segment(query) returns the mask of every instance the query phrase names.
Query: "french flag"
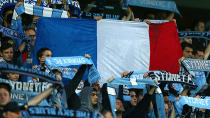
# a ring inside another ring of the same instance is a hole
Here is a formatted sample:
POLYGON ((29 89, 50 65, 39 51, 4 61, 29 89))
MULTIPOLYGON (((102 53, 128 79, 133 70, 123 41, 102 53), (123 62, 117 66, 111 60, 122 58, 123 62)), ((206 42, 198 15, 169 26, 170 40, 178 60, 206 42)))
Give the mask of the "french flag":
MULTIPOLYGON (((114 20, 102 20, 98 21, 86 19, 52 18, 39 18, 37 24, 37 37, 35 47, 35 54, 37 50, 43 47, 47 47, 51 49, 54 57, 81 56, 85 54, 90 54, 92 59, 96 66, 101 76, 101 82, 104 83, 112 76, 116 77, 120 77, 121 73, 125 71, 140 71, 159 70, 163 70, 168 71, 172 73, 178 73, 179 67, 178 59, 182 57, 182 50, 180 44, 178 35, 176 25, 174 21, 163 23, 153 24, 153 23, 149 25, 143 22, 124 21, 114 20)), ((33 60, 35 61, 35 56, 33 60)))

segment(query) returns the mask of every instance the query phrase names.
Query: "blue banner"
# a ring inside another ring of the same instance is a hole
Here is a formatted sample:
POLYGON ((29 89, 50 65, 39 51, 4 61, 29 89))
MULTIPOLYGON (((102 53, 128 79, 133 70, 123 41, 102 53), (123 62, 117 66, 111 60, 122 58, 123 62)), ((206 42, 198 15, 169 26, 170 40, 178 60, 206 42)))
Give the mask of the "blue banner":
POLYGON ((210 71, 210 60, 206 60, 194 59, 185 58, 182 62, 182 63, 186 68, 188 71, 210 71))
MULTIPOLYGON (((111 107, 113 115, 114 115, 114 118, 116 118, 115 110, 116 104, 115 105, 116 97, 116 92, 114 87, 116 86, 114 85, 125 85, 129 87, 130 88, 137 88, 141 89, 142 88, 141 85, 150 85, 158 87, 154 82, 154 80, 140 79, 142 80, 138 79, 122 78, 114 78, 111 82, 107 83, 107 91, 109 96, 110 102, 111 107)), ((162 114, 164 112, 158 112, 160 113, 159 116, 161 116, 165 114, 166 113, 162 114)), ((157 106, 160 106, 162 101, 158 101, 159 105, 157 106)), ((160 98, 163 99, 163 98, 164 97, 160 98)), ((160 95, 159 97, 161 97, 160 95)), ((164 107, 163 105, 162 107, 164 107)))
POLYGON ((76 110, 78 111, 67 109, 59 109, 52 107, 36 107, 33 106, 29 107, 27 111, 23 111, 22 114, 23 114, 23 118, 30 118, 28 117, 33 118, 101 118, 101 115, 99 113, 93 112, 88 112, 82 111, 76 110))
POLYGON ((58 81, 58 80, 54 74, 40 71, 38 70, 33 70, 29 68, 21 67, 20 67, 16 65, 5 63, 0 63, 0 72, 11 72, 20 74, 28 76, 36 77, 41 79, 50 83, 56 84, 60 84, 62 87, 62 83, 58 81))
POLYGON ((18 31, 7 28, 0 25, 0 32, 4 35, 13 39, 22 40, 30 40, 25 34, 25 33, 18 32, 18 31))
POLYGON ((150 8, 158 9, 163 10, 165 10, 177 13, 177 14, 181 15, 178 9, 177 8, 176 3, 173 1, 168 1, 152 0, 128 0, 128 5, 135 6, 150 8))
POLYGON ((33 15, 43 17, 49 17, 64 18, 68 18, 67 11, 55 9, 49 8, 47 7, 35 6, 31 4, 27 4, 25 3, 18 7, 16 5, 15 8, 13 15, 11 26, 11 28, 16 30, 21 27, 22 28, 21 24, 21 20, 17 17, 24 13, 31 15, 33 15))
MULTIPOLYGON (((42 92, 48 88, 52 85, 51 83, 43 82, 38 82, 34 83, 24 82, 12 81, 5 79, 1 79, 0 77, 0 82, 11 84, 10 85, 12 89, 11 90, 11 99, 14 101, 18 102, 20 104, 24 104, 26 103, 34 97, 42 92)), ((38 105, 47 105, 45 104, 44 103, 44 102, 43 102, 38 105)))
POLYGON ((191 75, 182 75, 176 74, 164 73, 160 73, 150 72, 149 75, 149 77, 153 79, 157 79, 159 83, 160 82, 176 83, 180 83, 185 84, 194 88, 195 88, 197 87, 194 82, 193 82, 191 77, 189 76, 191 75))
POLYGON ((93 18, 97 16, 100 16, 104 19, 109 19, 120 20, 120 14, 116 14, 104 13, 99 13, 85 12, 81 12, 82 17, 87 17, 92 19, 93 18))
POLYGON ((192 31, 180 31, 179 33, 178 31, 179 38, 203 38, 209 40, 210 40, 210 32, 206 32, 192 31))
POLYGON ((88 68, 89 72, 88 75, 88 79, 89 83, 93 84, 94 83, 98 81, 99 81, 100 77, 100 76, 96 68, 91 59, 86 58, 86 57, 79 56, 76 56, 72 57, 54 57, 46 58, 46 66, 47 64, 49 68, 64 67, 68 67, 74 65, 80 65, 84 64, 91 65, 88 68))
MULTIPOLYGON (((173 74, 171 74, 165 71, 151 71, 150 73, 149 71, 149 76, 147 76, 151 79, 157 79, 159 83, 160 82, 173 83, 180 83, 185 84, 193 88, 196 88, 197 87, 190 76, 190 75, 173 74)), ((131 72, 129 76, 126 77, 129 78, 143 79, 143 75, 147 72, 137 71, 132 71, 134 72, 131 72)))
POLYGON ((199 98, 195 98, 191 97, 182 96, 179 101, 180 104, 185 105, 186 104, 193 107, 206 109, 210 109, 210 97, 206 97, 203 99, 199 98))

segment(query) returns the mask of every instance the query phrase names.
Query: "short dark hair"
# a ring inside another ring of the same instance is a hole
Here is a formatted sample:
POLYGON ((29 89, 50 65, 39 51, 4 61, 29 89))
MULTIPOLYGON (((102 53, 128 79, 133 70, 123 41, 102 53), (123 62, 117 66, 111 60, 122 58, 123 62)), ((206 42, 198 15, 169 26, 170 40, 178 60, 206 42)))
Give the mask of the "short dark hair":
POLYGON ((28 25, 24 25, 23 28, 24 31, 30 30, 34 30, 36 33, 35 26, 34 24, 30 24, 28 25))
POLYGON ((51 51, 50 49, 45 47, 46 48, 40 48, 37 52, 37 56, 36 56, 38 61, 39 61, 39 57, 42 57, 43 53, 44 52, 48 50, 51 51))
MULTIPOLYGON (((2 15, 4 18, 4 22, 8 23, 6 24, 11 24, 13 14, 9 14, 6 16, 5 16, 7 11, 11 10, 14 11, 15 5, 11 5, 6 7, 3 9, 2 15)), ((4 24, 3 23, 3 25, 4 25, 4 24)))
POLYGON ((6 89, 9 93, 10 95, 11 93, 11 86, 7 83, 0 83, 0 88, 2 88, 6 89))
POLYGON ((1 37, 1 44, 3 45, 4 44, 9 42, 7 41, 11 41, 10 40, 14 42, 15 44, 15 41, 11 38, 6 36, 2 36, 4 37, 1 37))
POLYGON ((193 45, 189 43, 185 42, 181 43, 182 50, 183 50, 187 47, 192 48, 193 50, 193 45))
POLYGON ((13 48, 14 49, 13 45, 12 45, 8 43, 2 43, 1 45, 0 52, 2 52, 7 49, 9 48, 13 48))
POLYGON ((102 109, 101 112, 101 113, 104 117, 106 114, 106 113, 110 112, 112 115, 113 117, 112 111, 106 109, 102 109))
POLYGON ((204 49, 200 48, 194 48, 193 51, 193 55, 196 55, 197 53, 197 51, 205 52, 204 49))
POLYGON ((14 11, 15 5, 10 5, 12 6, 8 6, 3 9, 2 15, 3 17, 6 13, 6 12, 11 10, 14 11))
POLYGON ((138 96, 143 92, 143 89, 140 89, 133 88, 129 89, 129 95, 131 91, 135 92, 137 97, 138 96))
POLYGON ((193 21, 193 25, 194 27, 199 26, 197 25, 201 22, 205 23, 204 19, 197 19, 193 21))

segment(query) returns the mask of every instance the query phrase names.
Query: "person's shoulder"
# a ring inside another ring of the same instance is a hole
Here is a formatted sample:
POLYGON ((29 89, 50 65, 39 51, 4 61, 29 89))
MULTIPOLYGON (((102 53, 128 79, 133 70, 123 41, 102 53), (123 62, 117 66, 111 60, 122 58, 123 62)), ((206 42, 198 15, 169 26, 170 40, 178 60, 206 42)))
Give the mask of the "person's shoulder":
POLYGON ((131 105, 130 101, 124 101, 123 104, 124 108, 126 109, 131 107, 131 105))

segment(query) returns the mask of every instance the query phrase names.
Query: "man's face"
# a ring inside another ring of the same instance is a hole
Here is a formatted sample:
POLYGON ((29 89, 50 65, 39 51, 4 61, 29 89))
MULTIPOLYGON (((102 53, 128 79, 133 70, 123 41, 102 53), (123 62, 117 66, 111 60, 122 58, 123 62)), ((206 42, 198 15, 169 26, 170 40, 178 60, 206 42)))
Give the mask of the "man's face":
POLYGON ((164 102, 167 102, 168 100, 168 96, 164 96, 164 102))
POLYGON ((15 73, 8 73, 7 76, 9 79, 10 80, 14 81, 18 81, 19 79, 19 74, 15 73))
POLYGON ((166 116, 168 116, 169 110, 168 104, 165 104, 165 110, 166 116))
POLYGON ((183 51, 183 57, 188 58, 192 58, 192 55, 193 49, 189 47, 185 47, 183 51))
POLYGON ((102 118, 113 118, 113 116, 111 112, 109 111, 107 112, 106 113, 103 117, 102 115, 102 118))
POLYGON ((92 87, 96 88, 97 92, 100 92, 100 83, 98 82, 94 82, 96 83, 93 83, 92 87))
POLYGON ((195 59, 204 59, 204 52, 202 51, 197 51, 197 52, 194 56, 195 59))
POLYGON ((13 47, 9 48, 5 50, 2 50, 4 51, 0 53, 4 60, 7 61, 12 61, 13 57, 13 48, 11 48, 13 47))
POLYGON ((15 112, 7 111, 8 112, 4 112, 3 115, 4 118, 21 118, 22 116, 21 112, 19 111, 15 112))
POLYGON ((199 22, 197 28, 196 29, 197 31, 201 31, 201 32, 205 31, 205 23, 203 22, 199 22))
POLYGON ((92 105, 96 105, 98 101, 98 97, 96 93, 96 91, 92 91, 91 99, 92 105))
POLYGON ((0 88, 0 105, 5 105, 10 102, 11 99, 10 96, 9 92, 4 88, 0 88))
POLYGON ((135 92, 134 91, 130 91, 130 95, 131 99, 130 102, 132 106, 136 106, 137 104, 137 97, 135 92))
POLYGON ((33 41, 35 41, 36 33, 33 29, 28 29, 30 30, 26 30, 25 32, 28 37, 33 41))
POLYGON ((119 111, 124 111, 124 108, 122 102, 118 99, 116 99, 116 110, 119 111))
POLYGON ((47 50, 42 53, 42 57, 39 57, 39 60, 41 65, 44 64, 45 64, 45 58, 48 57, 52 57, 52 52, 49 50, 47 50))

